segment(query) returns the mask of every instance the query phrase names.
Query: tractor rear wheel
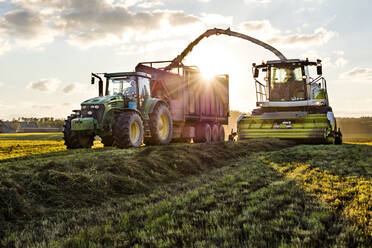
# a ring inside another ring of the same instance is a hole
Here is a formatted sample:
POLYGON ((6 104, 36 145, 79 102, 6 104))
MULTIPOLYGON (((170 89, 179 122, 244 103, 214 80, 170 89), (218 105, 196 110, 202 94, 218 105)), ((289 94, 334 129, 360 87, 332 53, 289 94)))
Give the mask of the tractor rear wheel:
POLYGON ((217 124, 213 124, 211 130, 212 128, 211 138, 212 142, 218 142, 219 140, 219 128, 217 124))
POLYGON ((150 122, 151 138, 146 139, 146 144, 149 145, 166 145, 170 143, 172 139, 173 133, 173 124, 170 112, 168 108, 165 104, 162 104, 158 105, 150 116, 150 122))
POLYGON ((76 149, 81 148, 80 142, 79 140, 79 136, 77 132, 71 130, 71 121, 78 117, 75 115, 71 115, 65 120, 63 132, 64 136, 63 138, 65 142, 63 143, 66 145, 67 149, 76 149))
POLYGON ((223 126, 224 125, 219 125, 219 140, 217 141, 221 142, 224 142, 225 140, 225 130, 223 126))
POLYGON ((196 130, 196 135, 194 139, 194 143, 201 143, 205 142, 207 143, 211 142, 211 135, 212 131, 210 125, 207 123, 201 123, 197 125, 196 130))
POLYGON ((142 145, 144 133, 143 124, 142 120, 138 113, 134 112, 122 112, 114 115, 114 122, 112 126, 113 128, 113 145, 121 149, 131 147, 138 147, 142 145))

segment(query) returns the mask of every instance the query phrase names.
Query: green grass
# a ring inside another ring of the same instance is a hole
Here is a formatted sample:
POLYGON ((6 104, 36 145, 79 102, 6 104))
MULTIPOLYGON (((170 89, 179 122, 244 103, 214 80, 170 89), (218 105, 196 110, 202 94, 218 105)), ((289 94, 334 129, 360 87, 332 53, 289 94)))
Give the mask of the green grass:
MULTIPOLYGON (((54 152, 63 151, 67 149, 62 138, 62 133, 10 133, 12 134, 6 133, 8 134, 0 134, 0 161, 23 157, 28 156, 28 159, 31 159, 33 155, 48 153, 50 155, 54 152)), ((100 141, 95 141, 93 148, 102 148, 103 146, 100 141)))
POLYGON ((372 146, 364 145, 349 145, 339 146, 299 146, 289 149, 272 153, 261 157, 261 160, 279 171, 288 178, 296 180, 302 189, 314 196, 348 221, 349 225, 354 227, 357 231, 364 232, 370 239, 372 236, 372 146))
POLYGON ((372 240, 369 232, 370 224, 362 219, 370 220, 371 198, 370 191, 372 146, 361 145, 323 146, 294 146, 288 142, 269 139, 234 143, 204 144, 183 144, 122 150, 108 148, 53 152, 0 161, 0 246, 9 247, 231 247, 367 247, 372 240))
POLYGON ((1 133, 0 136, 0 141, 3 140, 15 140, 19 141, 24 140, 45 140, 62 141, 63 136, 62 132, 58 132, 60 133, 1 133))

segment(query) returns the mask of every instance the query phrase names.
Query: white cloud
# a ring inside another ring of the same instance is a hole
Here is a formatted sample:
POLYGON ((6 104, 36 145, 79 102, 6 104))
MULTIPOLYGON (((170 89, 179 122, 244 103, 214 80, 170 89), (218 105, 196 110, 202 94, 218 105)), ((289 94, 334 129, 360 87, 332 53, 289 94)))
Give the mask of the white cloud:
POLYGON ((91 87, 88 89, 86 86, 79 83, 74 82, 74 83, 69 84, 65 86, 62 88, 62 92, 65 94, 85 93, 86 91, 91 89, 91 87))
POLYGON ((283 31, 277 28, 273 27, 269 20, 259 20, 257 21, 250 21, 244 22, 239 25, 239 30, 252 36, 266 41, 271 44, 280 44, 281 46, 296 47, 300 47, 318 45, 322 45, 326 43, 338 34, 334 32, 327 30, 322 27, 316 29, 312 34, 294 33, 288 30, 287 31, 283 31))
POLYGON ((84 49, 94 46, 104 46, 130 44, 139 41, 159 41, 166 40, 173 34, 172 38, 178 39, 186 37, 210 26, 215 25, 231 24, 233 18, 211 13, 203 13, 198 16, 175 10, 138 10, 142 8, 151 8, 163 5, 163 0, 152 1, 146 0, 82 0, 78 1, 72 0, 11 0, 17 8, 4 14, 0 19, 0 53, 19 47, 34 48, 40 48, 45 44, 51 42, 57 37, 61 37, 72 45, 84 49), (132 11, 132 7, 138 7, 136 11, 132 11))
POLYGON ((162 0, 153 0, 151 1, 145 1, 141 3, 140 2, 137 6, 141 8, 152 8, 157 7, 165 5, 164 4, 162 0))
POLYGON ((340 78, 344 79, 351 79, 354 81, 372 81, 372 68, 367 68, 355 67, 351 70, 341 74, 340 77, 340 78))
POLYGON ((31 81, 27 86, 27 88, 32 90, 44 92, 51 92, 55 91, 60 83, 61 82, 57 79, 52 78, 48 79, 44 78, 37 81, 31 81))
POLYGON ((254 4, 261 4, 265 5, 266 4, 271 3, 271 0, 244 0, 244 3, 248 5, 253 3, 254 4))
POLYGON ((335 50, 337 51, 333 51, 333 53, 339 56, 343 56, 345 54, 344 51, 340 50, 335 50))
POLYGON ((341 67, 345 66, 348 62, 347 60, 342 57, 341 57, 337 59, 336 59, 335 63, 336 67, 341 67))

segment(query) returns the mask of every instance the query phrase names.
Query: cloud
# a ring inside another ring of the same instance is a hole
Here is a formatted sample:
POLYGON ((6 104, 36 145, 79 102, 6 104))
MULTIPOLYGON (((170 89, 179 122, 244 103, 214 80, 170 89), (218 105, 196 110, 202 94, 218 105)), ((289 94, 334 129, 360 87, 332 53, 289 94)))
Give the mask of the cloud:
POLYGON ((91 88, 87 89, 88 88, 83 85, 75 82, 76 83, 73 83, 69 84, 62 88, 62 92, 65 94, 81 93, 84 92, 84 93, 91 88))
POLYGON ((36 81, 32 81, 28 84, 27 88, 32 90, 44 92, 51 92, 55 91, 60 83, 61 82, 57 79, 52 78, 50 79, 44 79, 46 78, 36 81))
POLYGON ((49 26, 48 20, 44 16, 32 11, 24 9, 15 9, 17 10, 12 10, 4 14, 4 15, 0 20, 0 54, 13 48, 20 46, 30 48, 37 48, 41 45, 53 41, 56 34, 56 32, 53 28, 49 26))
POLYGON ((321 27, 321 28, 316 29, 313 34, 300 34, 280 35, 272 38, 268 40, 270 42, 283 45, 290 46, 295 45, 299 46, 314 45, 321 45, 325 44, 337 34, 333 31, 329 31, 321 27))
POLYGON ((145 1, 141 3, 140 2, 137 6, 140 8, 144 8, 146 9, 162 6, 164 5, 163 1, 159 0, 153 0, 151 1, 145 1))
POLYGON ((264 5, 272 2, 270 1, 272 0, 244 0, 244 3, 248 5, 251 4, 264 4, 264 5))
POLYGON ((268 20, 258 20, 256 21, 250 21, 244 22, 239 25, 239 30, 252 36, 263 40, 271 44, 279 44, 282 46, 295 47, 293 46, 300 47, 318 45, 322 45, 326 43, 338 34, 334 32, 327 30, 322 27, 316 29, 312 34, 294 33, 290 31, 283 31, 279 29, 274 27, 268 20))
POLYGON ((351 70, 341 74, 340 77, 340 78, 345 79, 351 79, 354 81, 372 81, 372 68, 365 68, 359 67, 355 67, 351 70))
POLYGON ((57 37, 61 37, 71 45, 84 49, 94 46, 106 46, 128 44, 139 41, 159 41, 168 39, 171 35, 177 39, 190 36, 192 31, 197 32, 213 25, 232 24, 232 18, 212 13, 196 15, 188 14, 183 11, 166 9, 158 10, 148 10, 164 4, 162 0, 151 1, 147 0, 30 0, 11 0, 15 10, 8 11, 0 19, 0 53, 21 47, 32 48, 42 48, 44 44, 54 41, 57 37))

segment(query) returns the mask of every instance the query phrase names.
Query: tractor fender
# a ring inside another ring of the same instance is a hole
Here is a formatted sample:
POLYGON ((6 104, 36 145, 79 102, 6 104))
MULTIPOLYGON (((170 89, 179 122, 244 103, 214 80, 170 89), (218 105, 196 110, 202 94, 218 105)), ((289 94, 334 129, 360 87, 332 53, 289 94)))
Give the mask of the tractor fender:
POLYGON ((144 119, 141 112, 138 110, 136 109, 126 108, 124 109, 114 109, 113 112, 114 115, 119 113, 128 112, 133 112, 138 114, 142 120, 143 122, 144 120, 144 119))
POLYGON ((169 110, 169 106, 167 102, 161 99, 153 99, 153 100, 148 110, 148 114, 150 114, 154 111, 155 107, 159 104, 165 104, 168 108, 169 110))

